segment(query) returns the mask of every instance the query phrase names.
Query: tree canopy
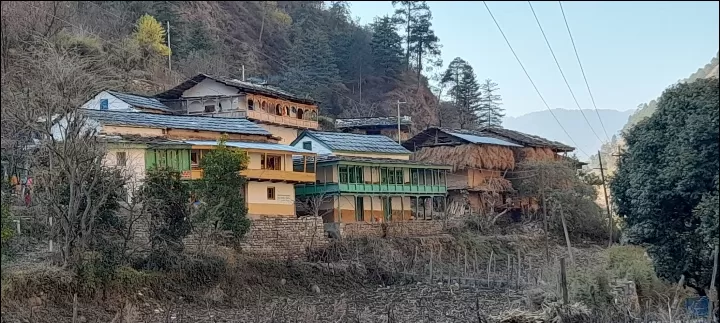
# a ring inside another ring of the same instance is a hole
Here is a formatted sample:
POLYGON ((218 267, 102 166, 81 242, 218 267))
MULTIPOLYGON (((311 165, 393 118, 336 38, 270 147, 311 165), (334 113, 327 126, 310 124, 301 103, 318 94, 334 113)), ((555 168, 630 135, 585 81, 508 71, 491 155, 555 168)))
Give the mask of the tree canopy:
POLYGON ((656 112, 629 130, 625 135, 627 147, 619 160, 617 172, 610 186, 617 212, 626 222, 625 238, 631 243, 647 245, 659 276, 675 282, 684 274, 690 286, 699 290, 709 287, 713 263, 712 252, 718 241, 719 146, 719 99, 718 78, 678 84, 666 90, 658 101, 656 112))

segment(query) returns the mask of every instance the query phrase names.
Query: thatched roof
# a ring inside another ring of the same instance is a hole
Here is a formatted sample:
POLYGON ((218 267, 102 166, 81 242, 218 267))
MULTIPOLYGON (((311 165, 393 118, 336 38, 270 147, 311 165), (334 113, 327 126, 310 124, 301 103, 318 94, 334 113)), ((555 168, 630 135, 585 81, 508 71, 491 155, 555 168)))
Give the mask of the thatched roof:
POLYGON ((453 171, 469 168, 475 168, 497 170, 507 170, 515 168, 515 160, 513 152, 510 148, 501 146, 487 145, 461 145, 457 146, 447 146, 425 147, 417 151, 412 155, 412 159, 419 161, 450 165, 453 167, 453 171))

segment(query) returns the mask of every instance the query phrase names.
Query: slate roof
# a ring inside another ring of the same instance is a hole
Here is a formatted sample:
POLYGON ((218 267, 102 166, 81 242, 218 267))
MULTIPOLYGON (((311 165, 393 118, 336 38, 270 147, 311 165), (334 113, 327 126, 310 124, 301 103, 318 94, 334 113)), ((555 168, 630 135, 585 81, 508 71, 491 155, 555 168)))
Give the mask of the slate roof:
POLYGON ((108 93, 114 96, 120 100, 134 107, 144 108, 158 110, 166 112, 171 112, 172 110, 168 107, 155 98, 147 97, 139 95, 107 90, 108 93))
POLYGON ((338 151, 354 152, 375 153, 398 154, 408 154, 412 153, 402 146, 388 137, 381 135, 371 135, 347 133, 335 132, 324 132, 305 130, 290 145, 295 145, 305 135, 312 137, 324 145, 333 152, 338 151))
POLYGON ((169 115, 149 113, 81 109, 80 111, 89 118, 107 125, 118 125, 154 128, 169 128, 221 132, 238 134, 259 135, 271 137, 271 133, 254 123, 246 119, 238 118, 169 115))
POLYGON ((199 74, 164 92, 155 95, 155 97, 163 99, 178 99, 182 97, 182 93, 206 79, 210 79, 228 86, 236 88, 242 92, 263 95, 292 101, 305 104, 316 105, 317 101, 293 94, 273 86, 254 83, 239 80, 225 77, 213 76, 206 74, 199 74))
MULTIPOLYGON (((317 155, 317 164, 341 162, 343 161, 348 162, 372 164, 392 164, 416 166, 429 166, 441 169, 451 169, 452 167, 447 165, 443 165, 419 161, 413 160, 406 160, 387 158, 375 158, 352 156, 322 155, 317 155)), ((302 159, 298 158, 294 158, 294 164, 302 164, 302 159)), ((309 164, 313 162, 313 157, 306 160, 309 164)))
MULTIPOLYGON (((398 122, 398 117, 368 117, 364 118, 357 118, 335 119, 335 127, 339 129, 346 128, 361 128, 365 127, 388 126, 397 126, 398 122)), ((400 125, 411 125, 412 123, 410 116, 402 116, 400 119, 400 125)))
POLYGON ((513 147, 523 147, 523 146, 515 144, 496 138, 485 136, 480 136, 472 134, 463 133, 455 132, 446 132, 449 134, 470 142, 476 144, 488 144, 504 146, 513 147))
POLYGON ((488 136, 498 137, 501 139, 506 139, 528 147, 551 148, 556 150, 568 152, 576 150, 574 147, 555 141, 550 140, 542 137, 504 128, 496 127, 485 127, 478 130, 482 133, 488 136))
MULTIPOLYGON (((227 147, 232 147, 244 149, 251 149, 268 150, 277 151, 298 153, 303 154, 315 154, 309 151, 299 148, 292 146, 280 144, 270 143, 239 142, 229 141, 225 143, 227 147)), ((217 145, 217 141, 189 141, 181 141, 184 143, 197 146, 212 146, 217 145)))

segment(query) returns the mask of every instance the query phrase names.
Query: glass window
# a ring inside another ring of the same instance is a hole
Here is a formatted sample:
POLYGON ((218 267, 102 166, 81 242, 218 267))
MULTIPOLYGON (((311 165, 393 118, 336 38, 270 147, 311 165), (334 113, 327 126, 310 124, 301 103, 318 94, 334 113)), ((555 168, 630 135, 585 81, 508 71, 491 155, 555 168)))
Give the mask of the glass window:
POLYGON ((411 184, 414 185, 418 185, 419 178, 418 173, 418 169, 412 169, 410 170, 411 174, 411 184))
POLYGON ((198 166, 200 161, 200 151, 198 150, 191 150, 190 157, 191 162, 191 166, 198 166))
POLYGON ((281 170, 282 168, 282 157, 281 155, 277 155, 263 154, 261 158, 261 165, 262 169, 275 170, 281 170))
POLYGON ((308 150, 312 150, 312 142, 310 141, 306 141, 304 142, 303 143, 303 149, 308 150))
POLYGON ((248 109, 250 110, 254 110, 254 101, 252 99, 248 99, 248 109))
POLYGON ((380 174, 381 182, 382 184, 386 184, 389 182, 388 179, 388 169, 386 168, 380 168, 380 174))
POLYGON ((339 182, 342 183, 348 183, 348 171, 347 166, 339 166, 339 182))
POLYGON ((267 199, 270 200, 275 200, 275 188, 273 187, 268 187, 267 190, 267 199))

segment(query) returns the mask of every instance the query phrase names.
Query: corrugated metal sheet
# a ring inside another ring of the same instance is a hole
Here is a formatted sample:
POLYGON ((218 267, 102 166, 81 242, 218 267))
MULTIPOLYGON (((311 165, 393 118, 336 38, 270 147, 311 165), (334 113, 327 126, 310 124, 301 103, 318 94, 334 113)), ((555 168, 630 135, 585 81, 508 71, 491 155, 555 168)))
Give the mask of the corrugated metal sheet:
POLYGON ((245 119, 237 118, 219 118, 196 116, 189 116, 167 115, 150 113, 88 110, 81 110, 83 114, 90 118, 103 124, 133 126, 155 128, 170 128, 221 132, 241 134, 271 136, 271 133, 254 123, 245 119))
MULTIPOLYGON (((307 154, 312 152, 299 148, 291 146, 279 144, 265 143, 241 142, 233 142, 227 141, 225 146, 243 149, 258 149, 263 150, 282 151, 287 152, 302 153, 307 154)), ((183 141, 183 142, 191 145, 202 146, 212 146, 217 145, 217 141, 183 141)))
POLYGON ((490 137, 486 137, 468 134, 459 133, 455 132, 449 132, 450 135, 458 137, 468 141, 475 144, 488 144, 505 146, 514 147, 523 147, 523 146, 515 144, 499 139, 490 137))
POLYGON ((335 151, 361 152, 374 153, 407 154, 412 153, 402 146, 388 137, 381 135, 372 135, 332 132, 326 132, 306 131, 305 133, 326 145, 330 150, 335 151))
POLYGON ((107 92, 122 101, 134 107, 137 107, 153 109, 169 112, 172 110, 158 100, 154 98, 146 97, 133 94, 119 92, 108 90, 107 92))

